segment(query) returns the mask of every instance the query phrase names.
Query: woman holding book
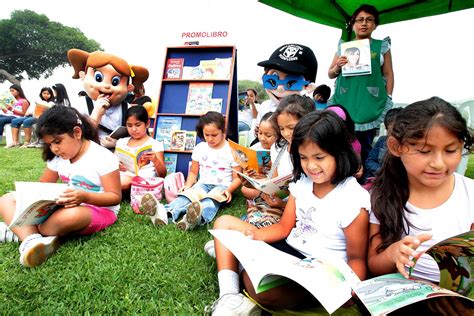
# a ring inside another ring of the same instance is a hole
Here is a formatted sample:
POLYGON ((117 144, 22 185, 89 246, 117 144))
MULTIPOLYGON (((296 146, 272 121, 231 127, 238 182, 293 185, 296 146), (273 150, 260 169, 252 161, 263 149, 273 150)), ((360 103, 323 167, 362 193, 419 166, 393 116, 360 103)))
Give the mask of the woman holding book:
MULTIPOLYGON (((30 104, 26 98, 23 90, 20 85, 14 84, 10 86, 9 90, 11 94, 16 100, 16 101, 13 105, 9 105, 1 108, 0 117, 0 140, 3 136, 4 126, 10 123, 13 119, 24 116, 30 104)), ((7 146, 9 147, 18 146, 12 142, 13 146, 7 146)))
POLYGON ((342 39, 339 43, 338 48, 328 71, 328 76, 332 79, 336 78, 336 87, 333 97, 329 100, 328 104, 341 104, 348 110, 355 123, 356 135, 362 147, 361 157, 363 163, 367 157, 377 130, 383 121, 385 114, 392 106, 392 93, 394 86, 394 75, 392 65, 390 37, 381 40, 373 39, 372 34, 379 23, 379 12, 373 5, 362 4, 352 15, 349 24, 355 34, 355 40, 369 39, 371 56, 371 74, 367 75, 343 76, 341 70, 349 61, 347 57, 342 54, 341 49, 342 39))

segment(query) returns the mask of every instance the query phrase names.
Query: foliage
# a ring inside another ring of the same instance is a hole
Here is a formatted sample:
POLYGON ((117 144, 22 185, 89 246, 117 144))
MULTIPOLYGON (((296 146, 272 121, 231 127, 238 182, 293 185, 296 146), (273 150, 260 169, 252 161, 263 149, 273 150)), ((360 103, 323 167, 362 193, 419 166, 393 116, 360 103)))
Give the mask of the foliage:
POLYGON ((38 14, 29 10, 17 11, 12 11, 10 19, 0 20, 0 37, 2 41, 0 48, 0 83, 6 80, 10 80, 7 75, 13 76, 17 79, 23 79, 22 73, 25 71, 30 79, 38 79, 43 76, 46 77, 50 76, 56 67, 68 64, 67 55, 67 51, 71 48, 77 48, 89 51, 101 50, 100 45, 95 41, 87 38, 78 28, 68 27, 56 22, 50 21, 47 16, 38 14))
POLYGON ((254 88, 257 92, 257 98, 259 102, 260 103, 261 103, 269 98, 264 89, 261 82, 254 81, 250 80, 239 80, 238 83, 238 91, 240 92, 245 91, 249 88, 254 88))

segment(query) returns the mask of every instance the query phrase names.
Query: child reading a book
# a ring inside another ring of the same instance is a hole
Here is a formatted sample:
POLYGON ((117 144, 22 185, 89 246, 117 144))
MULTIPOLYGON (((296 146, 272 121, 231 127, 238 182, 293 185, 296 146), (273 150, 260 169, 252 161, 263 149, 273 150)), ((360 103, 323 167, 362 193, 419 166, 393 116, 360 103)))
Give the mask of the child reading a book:
MULTIPOLYGON (((5 125, 10 123, 13 119, 24 116, 30 104, 25 95, 20 85, 14 84, 10 86, 9 91, 16 101, 13 105, 8 104, 6 107, 1 106, 0 119, 0 142, 2 139, 5 125)), ((12 142, 11 144, 5 147, 15 147, 19 145, 12 142)))
POLYGON ((195 146, 192 157, 191 167, 187 179, 180 195, 170 204, 163 206, 155 200, 154 214, 151 215, 151 219, 155 226, 168 224, 168 217, 174 222, 180 230, 189 230, 201 225, 205 225, 213 220, 219 209, 225 203, 229 203, 232 199, 232 193, 239 188, 241 181, 235 170, 241 171, 241 167, 234 161, 231 149, 225 137, 225 119, 221 113, 210 111, 200 117, 196 129, 197 135, 204 141, 195 146), (181 221, 177 219, 182 215, 181 221))
POLYGON ((368 261, 368 268, 372 274, 377 275, 398 272, 408 278, 407 269, 412 269, 410 276, 434 282, 440 282, 440 272, 434 260, 422 251, 447 238, 474 229, 474 181, 454 172, 461 159, 463 148, 470 152, 472 141, 471 134, 466 126, 466 122, 457 109, 440 98, 433 98, 413 103, 398 113, 387 141, 388 152, 378 176, 375 180, 372 190, 371 199, 373 213, 370 217, 370 231, 368 261), (417 258, 416 266, 411 258, 417 258))
MULTIPOLYGON (((129 152, 135 155, 143 148, 151 146, 150 150, 143 153, 137 162, 139 167, 137 175, 144 178, 162 177, 163 179, 166 175, 166 170, 164 162, 164 151, 163 144, 148 135, 148 130, 150 122, 146 109, 141 105, 129 107, 125 114, 126 126, 130 137, 120 138, 116 144, 116 154, 118 150, 129 152)), ((122 160, 120 163, 120 177, 122 190, 126 190, 130 188, 132 179, 136 174, 127 169, 122 160)))
MULTIPOLYGON (((344 122, 334 113, 329 111, 315 111, 301 118, 294 130, 291 145, 291 155, 293 163, 295 183, 290 183, 290 196, 280 221, 274 225, 258 229, 253 225, 240 221, 234 221, 231 228, 227 222, 229 217, 219 217, 213 227, 220 228, 223 222, 228 229, 238 230, 256 240, 262 240, 282 251, 300 258, 310 258, 345 260, 361 280, 366 277, 366 261, 368 222, 368 210, 370 206, 369 193, 360 186, 352 175, 359 169, 360 163, 351 145, 344 122)), ((215 239, 220 297, 213 305, 213 310, 223 314, 234 312, 235 302, 243 302, 238 307, 249 313, 257 308, 248 298, 239 293, 239 265, 232 253, 215 239)), ((257 295, 244 271, 243 276, 245 288, 251 297, 265 307, 276 309, 301 306, 314 300, 306 290, 292 281, 257 295)))
MULTIPOLYGON (((36 131, 38 135, 44 142, 43 157, 47 162, 47 166, 39 181, 54 183, 59 179, 63 182, 68 183, 70 187, 59 196, 56 204, 63 206, 57 210, 41 224, 35 226, 27 225, 10 229, 23 241, 19 247, 21 264, 28 267, 34 267, 42 263, 58 249, 60 237, 71 234, 89 235, 102 230, 116 222, 121 197, 120 182, 118 166, 118 159, 108 150, 100 146, 95 141, 97 136, 87 119, 72 107, 55 106, 45 111, 38 121, 36 131)), ((14 193, 9 193, 0 198, 0 215, 9 225, 14 217, 16 201, 14 193)))

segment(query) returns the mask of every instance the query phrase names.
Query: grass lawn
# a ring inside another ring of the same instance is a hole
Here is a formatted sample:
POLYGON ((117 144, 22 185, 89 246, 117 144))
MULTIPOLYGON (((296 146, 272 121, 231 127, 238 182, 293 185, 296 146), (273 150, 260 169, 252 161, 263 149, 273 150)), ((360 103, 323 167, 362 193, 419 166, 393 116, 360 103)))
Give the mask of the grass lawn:
MULTIPOLYGON (((173 225, 158 229, 153 226, 147 217, 134 214, 128 203, 122 203, 118 222, 104 231, 88 237, 77 237, 67 240, 45 264, 33 269, 25 268, 19 264, 18 243, 0 244, 0 302, 1 310, 10 314, 36 313, 41 314, 108 314, 117 313, 136 314, 202 314, 205 305, 211 304, 218 295, 218 289, 215 263, 203 250, 204 243, 211 238, 206 226, 190 232, 181 232, 173 225)), ((1 163, 0 191, 1 195, 14 189, 13 181, 37 181, 46 164, 40 159, 40 149, 5 149, 1 146, 0 151, 1 163)), ((223 209, 220 214, 240 214, 245 208, 245 200, 239 195, 234 198, 231 207, 223 209)))
MULTIPOLYGON (((128 203, 122 203, 120 215, 116 224, 104 231, 88 237, 71 238, 62 245, 57 253, 44 264, 34 269, 23 268, 19 263, 18 243, 0 244, 0 302, 1 310, 10 314, 34 313, 39 314, 178 314, 202 314, 204 307, 212 302, 218 295, 218 291, 215 262, 203 252, 203 246, 210 237, 206 227, 190 232, 179 231, 172 225, 158 229, 154 228, 148 218, 133 213, 128 203)), ((45 164, 40 158, 40 149, 5 149, 1 146, 0 151, 1 162, 0 195, 14 189, 13 181, 36 181, 42 173, 45 164)), ((239 195, 234 198, 232 206, 221 211, 220 214, 229 214, 240 215, 245 208, 245 200, 239 195)), ((470 159, 466 175, 474 178, 474 160, 470 159)))

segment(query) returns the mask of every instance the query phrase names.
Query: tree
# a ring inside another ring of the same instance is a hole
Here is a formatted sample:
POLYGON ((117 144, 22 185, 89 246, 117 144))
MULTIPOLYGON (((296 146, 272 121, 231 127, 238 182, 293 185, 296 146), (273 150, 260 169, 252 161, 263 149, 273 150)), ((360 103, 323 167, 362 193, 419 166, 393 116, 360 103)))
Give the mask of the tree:
POLYGON ((0 84, 6 80, 18 84, 23 78, 23 72, 26 72, 29 78, 39 79, 43 76, 45 78, 49 77, 57 66, 64 66, 68 64, 67 55, 67 51, 71 48, 78 48, 87 51, 92 51, 101 50, 100 44, 91 39, 89 39, 77 28, 68 27, 56 22, 50 21, 47 16, 38 14, 29 10, 17 11, 11 13, 10 19, 0 20, 0 36, 1 40, 0 51, 0 84))
POLYGON ((257 93, 257 98, 259 102, 260 103, 261 103, 269 98, 264 89, 261 82, 254 81, 250 80, 239 80, 238 83, 238 91, 240 92, 245 91, 250 88, 256 89, 257 93))

